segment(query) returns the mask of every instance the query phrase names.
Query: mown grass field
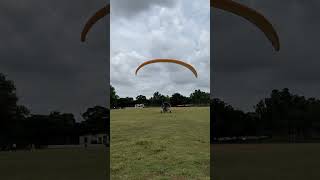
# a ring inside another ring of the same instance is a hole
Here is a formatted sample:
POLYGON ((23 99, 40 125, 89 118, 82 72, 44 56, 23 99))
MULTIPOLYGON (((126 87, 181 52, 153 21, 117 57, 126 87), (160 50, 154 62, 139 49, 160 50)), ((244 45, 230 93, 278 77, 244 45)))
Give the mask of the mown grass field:
POLYGON ((130 180, 141 179, 210 179, 210 122, 209 107, 201 107, 197 108, 173 108, 172 113, 160 114, 160 108, 129 109, 111 110, 111 176, 113 180, 119 180, 130 179, 130 180))
POLYGON ((320 180, 320 144, 235 144, 233 145, 212 145, 212 157, 213 179, 216 180, 320 180))
MULTIPOLYGON (((214 180, 270 180, 299 180, 303 179, 312 180, 320 180, 319 164, 320 158, 320 144, 236 144, 234 145, 212 145, 213 162, 211 167, 214 171, 213 176, 214 180)), ((0 179, 3 180, 90 180, 106 180, 106 172, 107 164, 106 149, 62 149, 58 150, 43 150, 32 152, 26 152, 22 151, 14 152, 0 152, 0 179)), ((145 177, 145 179, 154 179, 151 177, 145 177)), ((166 180, 171 178, 162 178, 166 180)), ((189 178, 192 179, 200 179, 198 178, 189 178)), ((159 175, 157 179, 161 179, 159 175)))
POLYGON ((33 152, 26 151, 8 152, 0 152, 0 179, 3 180, 106 180, 106 169, 108 160, 106 148, 96 148, 92 149, 76 148, 74 149, 55 149, 37 150, 33 152))
MULTIPOLYGON (((214 160, 211 167, 214 171, 213 180, 270 180, 299 180, 303 179, 312 180, 320 180, 319 164, 320 156, 320 144, 236 144, 234 145, 213 145, 212 154, 214 160)), ((0 152, 0 179, 3 180, 90 180, 106 180, 106 162, 108 162, 106 155, 106 149, 61 149, 59 150, 44 150, 32 152, 26 152, 22 151, 14 152, 0 152)), ((151 177, 145 177, 145 179, 154 179, 151 177)), ((162 178, 166 180, 171 178, 162 178)), ((190 178, 194 180, 199 178, 190 178)), ((159 175, 157 179, 161 179, 159 175)))

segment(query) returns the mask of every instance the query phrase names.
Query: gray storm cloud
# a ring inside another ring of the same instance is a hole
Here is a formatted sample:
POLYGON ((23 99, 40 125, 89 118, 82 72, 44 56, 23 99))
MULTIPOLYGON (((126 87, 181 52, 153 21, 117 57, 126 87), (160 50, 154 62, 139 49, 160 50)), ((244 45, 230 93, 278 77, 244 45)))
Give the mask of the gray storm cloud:
POLYGON ((40 113, 45 114, 55 110, 74 113, 79 118, 79 114, 94 105, 105 105, 107 101, 106 91, 108 90, 107 74, 108 66, 106 59, 108 55, 106 44, 109 40, 109 36, 106 36, 106 27, 105 23, 101 22, 93 29, 89 39, 89 46, 80 42, 80 33, 84 24, 87 19, 95 10, 104 4, 97 2, 80 2, 72 0, 67 2, 63 1, 36 1, 32 0, 27 3, 18 0, 14 1, 5 0, 0 2, 0 15, 1 19, 0 24, 1 43, 0 44, 0 71, 6 75, 15 82, 20 99, 19 103, 25 105, 30 109, 32 113, 40 113))
POLYGON ((298 93, 307 96, 319 97, 320 86, 314 81, 320 78, 320 74, 317 70, 320 65, 320 61, 316 60, 318 56, 316 43, 320 40, 319 32, 320 24, 316 22, 320 15, 316 9, 320 6, 319 1, 263 1, 243 0, 239 2, 249 5, 252 4, 255 9, 262 13, 272 22, 279 34, 281 43, 281 49, 279 53, 275 53, 263 34, 251 24, 240 18, 222 11, 216 10, 211 14, 211 25, 213 37, 213 45, 211 48, 211 63, 213 72, 211 78, 212 96, 224 99, 238 108, 249 110, 261 99, 269 95, 272 89, 276 88, 281 89, 287 87, 294 93, 298 93))

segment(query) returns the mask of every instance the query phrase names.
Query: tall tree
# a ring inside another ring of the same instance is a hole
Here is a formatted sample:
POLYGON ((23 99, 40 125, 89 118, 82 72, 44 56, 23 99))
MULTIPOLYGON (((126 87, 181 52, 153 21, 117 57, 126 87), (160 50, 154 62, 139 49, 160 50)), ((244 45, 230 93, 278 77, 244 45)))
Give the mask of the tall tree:
POLYGON ((87 129, 88 133, 97 133, 108 132, 110 126, 109 115, 109 111, 107 108, 100 106, 96 106, 92 108, 88 108, 86 112, 82 114, 82 118, 86 121, 82 123, 84 124, 86 131, 87 129))
POLYGON ((191 102, 195 104, 209 104, 210 102, 210 94, 202 91, 199 89, 197 90, 195 90, 190 96, 191 102))
POLYGON ((185 104, 187 103, 187 97, 184 96, 179 93, 175 93, 171 96, 170 101, 170 102, 172 105, 173 106, 185 104))
POLYGON ((154 105, 158 106, 161 105, 166 99, 166 97, 165 96, 161 94, 157 91, 157 92, 154 93, 152 98, 150 100, 153 106, 154 105))
POLYGON ((287 137, 294 141, 298 137, 303 138, 307 138, 309 132, 312 127, 313 119, 318 119, 316 114, 310 112, 314 112, 317 103, 314 99, 308 100, 305 97, 291 94, 287 88, 282 89, 284 90, 273 90, 270 97, 266 98, 258 103, 255 107, 256 112, 267 127, 272 131, 272 135, 279 137, 287 137))
POLYGON ((20 123, 19 122, 23 119, 26 114, 28 114, 28 110, 25 107, 17 105, 18 98, 16 94, 16 88, 13 81, 7 79, 5 75, 1 73, 0 74, 0 144, 6 144, 14 142, 16 142, 18 139, 17 135, 21 133, 20 132, 22 127, 20 123))
POLYGON ((110 107, 112 108, 117 107, 117 101, 119 98, 119 97, 116 93, 116 92, 115 88, 111 85, 110 86, 110 107))
POLYGON ((136 97, 136 103, 139 104, 146 104, 147 103, 147 99, 146 96, 142 95, 140 95, 136 97))

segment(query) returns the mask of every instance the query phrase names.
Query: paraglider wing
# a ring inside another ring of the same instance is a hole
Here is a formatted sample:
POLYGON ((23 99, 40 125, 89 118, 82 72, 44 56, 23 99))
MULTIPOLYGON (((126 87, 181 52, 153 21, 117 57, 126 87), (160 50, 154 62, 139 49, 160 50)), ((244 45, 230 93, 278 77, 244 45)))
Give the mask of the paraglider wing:
POLYGON ((108 5, 99 10, 89 19, 85 25, 81 34, 81 40, 83 43, 86 39, 86 36, 87 34, 95 23, 104 17, 108 14, 110 14, 110 5, 108 5))
POLYGON ((147 61, 142 64, 136 69, 135 73, 137 76, 137 72, 143 67, 149 64, 158 63, 173 63, 181 65, 187 68, 197 77, 198 77, 196 69, 191 65, 182 61, 181 61, 174 59, 156 59, 148 61, 147 61))
POLYGON ((267 37, 271 42, 276 51, 280 51, 280 45, 279 38, 275 30, 272 25, 264 16, 252 9, 238 3, 231 0, 211 0, 210 3, 211 3, 211 7, 213 7, 233 13, 242 17, 246 19, 257 26, 258 28, 262 30, 267 37))

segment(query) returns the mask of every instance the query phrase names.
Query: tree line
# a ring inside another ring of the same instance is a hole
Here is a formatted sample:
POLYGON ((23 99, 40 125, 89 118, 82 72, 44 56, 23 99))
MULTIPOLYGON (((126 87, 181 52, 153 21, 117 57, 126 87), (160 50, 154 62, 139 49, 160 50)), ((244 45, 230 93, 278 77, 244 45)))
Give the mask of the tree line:
MULTIPOLYGON (((149 99, 142 95, 138 96, 134 99, 130 97, 124 98, 119 98, 111 85, 110 98, 111 107, 127 107, 136 104, 145 104, 149 106, 160 106, 163 101, 169 102, 174 106, 185 104, 190 104, 201 105, 210 103, 210 113, 211 121, 210 125, 211 135, 211 143, 217 142, 218 138, 227 137, 256 136, 267 136, 269 139, 290 142, 306 141, 313 140, 320 140, 320 100, 315 98, 308 98, 296 94, 292 94, 287 88, 280 90, 273 90, 269 96, 260 100, 254 107, 253 112, 246 112, 233 108, 232 106, 217 98, 210 101, 210 94, 197 90, 186 97, 178 93, 173 94, 171 97, 163 95, 157 92, 149 99)), ((48 114, 32 114, 27 107, 18 104, 18 99, 14 82, 7 79, 4 75, 0 73, 0 150, 4 149, 10 145, 15 144, 23 148, 31 144, 41 147, 52 144, 78 144, 80 135, 91 133, 103 133, 110 134, 110 111, 106 107, 98 106, 90 107, 82 115, 83 121, 77 122, 72 113, 52 112, 48 114)))
POLYGON ((170 96, 166 95, 162 95, 161 93, 157 92, 154 93, 152 97, 148 98, 146 96, 142 95, 138 95, 135 99, 132 97, 119 97, 116 92, 115 88, 111 85, 110 86, 110 104, 112 108, 117 108, 132 107, 136 104, 143 104, 150 107, 157 106, 157 107, 161 106, 161 104, 165 102, 169 102, 172 106, 184 105, 191 104, 195 106, 209 106, 210 104, 210 94, 206 92, 204 92, 200 90, 196 90, 192 93, 191 93, 189 97, 181 95, 179 92, 175 93, 170 96))
POLYGON ((287 87, 281 90, 273 90, 270 95, 270 96, 259 101, 254 107, 254 111, 246 113, 240 110, 234 109, 233 107, 218 99, 213 99, 211 102, 211 142, 215 142, 218 138, 225 137, 254 136, 266 136, 273 141, 302 142, 309 140, 320 140, 320 100, 315 98, 308 98, 291 93, 287 87))
POLYGON ((26 148, 32 144, 38 148, 50 145, 79 144, 79 136, 88 133, 108 133, 109 129, 109 111, 106 107, 98 106, 88 108, 82 115, 83 121, 79 122, 76 121, 74 115, 70 113, 52 112, 46 115, 40 114, 31 114, 27 107, 18 104, 18 98, 16 92, 16 88, 13 81, 8 80, 4 75, 0 73, 0 150, 7 150, 12 144, 16 144, 18 148, 26 148))

